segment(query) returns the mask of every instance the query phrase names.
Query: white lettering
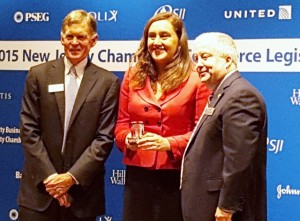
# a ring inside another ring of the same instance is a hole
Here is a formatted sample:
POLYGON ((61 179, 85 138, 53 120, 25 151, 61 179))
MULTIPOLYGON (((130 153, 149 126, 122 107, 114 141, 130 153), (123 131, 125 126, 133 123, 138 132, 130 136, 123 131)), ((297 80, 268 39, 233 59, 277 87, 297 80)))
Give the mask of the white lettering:
POLYGON ((300 97, 300 89, 293 89, 293 97, 300 97))
POLYGON ((5 142, 8 143, 21 143, 21 138, 19 137, 15 138, 9 137, 11 136, 6 136, 5 138, 5 142))
POLYGON ((8 133, 20 133, 20 129, 15 127, 9 128, 11 127, 6 127, 6 128, 5 132, 8 133))
POLYGON ((286 188, 283 188, 282 185, 278 185, 277 188, 277 198, 280 199, 281 199, 283 195, 295 195, 299 196, 300 194, 300 189, 291 189, 290 185, 287 185, 286 188))
POLYGON ((22 177, 22 173, 20 171, 16 171, 15 174, 15 178, 17 179, 21 179, 22 177))
POLYGON ((255 18, 266 18, 266 17, 270 18, 275 16, 275 10, 271 9, 261 9, 257 10, 253 9, 248 9, 250 10, 225 10, 224 13, 224 18, 229 19, 234 19, 255 18))
POLYGON ((3 144, 4 144, 5 140, 5 137, 0 137, 0 143, 3 144))
POLYGON ((25 13, 25 21, 39 22, 44 21, 49 21, 50 19, 49 13, 47 12, 35 12, 33 13, 25 13))
POLYGON ((100 22, 107 21, 112 21, 116 22, 117 20, 117 15, 118 11, 116 10, 111 10, 108 12, 89 12, 89 14, 90 14, 98 21, 102 21, 100 22))
POLYGON ((274 152, 274 154, 278 154, 277 153, 282 151, 283 149, 284 140, 280 140, 272 139, 267 138, 267 145, 269 146, 268 150, 274 152))

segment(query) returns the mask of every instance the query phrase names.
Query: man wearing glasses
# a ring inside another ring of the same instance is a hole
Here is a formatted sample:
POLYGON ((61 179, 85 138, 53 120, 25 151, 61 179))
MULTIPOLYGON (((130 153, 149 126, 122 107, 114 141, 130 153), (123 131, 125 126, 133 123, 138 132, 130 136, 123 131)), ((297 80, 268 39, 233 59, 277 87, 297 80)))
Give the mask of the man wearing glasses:
POLYGON ((237 68, 238 53, 233 39, 225 33, 204 33, 197 37, 194 43, 193 53, 193 59, 196 64, 201 81, 205 83, 207 87, 213 91, 213 95, 205 110, 192 135, 183 158, 182 166, 181 187, 183 216, 185 221, 262 221, 266 221, 267 217, 266 202, 266 153, 267 123, 266 106, 260 93, 246 80, 242 77, 237 68))

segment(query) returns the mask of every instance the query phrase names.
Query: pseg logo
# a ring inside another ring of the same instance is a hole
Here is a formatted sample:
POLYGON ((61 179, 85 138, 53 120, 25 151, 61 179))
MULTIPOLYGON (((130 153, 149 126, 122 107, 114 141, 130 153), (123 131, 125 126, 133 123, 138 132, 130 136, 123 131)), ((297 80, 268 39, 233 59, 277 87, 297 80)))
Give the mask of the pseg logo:
POLYGON ((168 12, 173 13, 180 17, 183 21, 184 20, 186 12, 186 9, 184 8, 172 8, 172 6, 170 5, 164 5, 160 7, 155 11, 154 15, 159 14, 157 13, 168 12))
POLYGON ((291 97, 290 98, 292 105, 296 105, 300 106, 300 89, 293 89, 293 92, 291 97))
POLYGON ((14 19, 16 23, 27 22, 47 22, 51 19, 50 18, 49 12, 28 12, 24 13, 19 11, 14 14, 14 19))
POLYGON ((269 151, 275 153, 273 154, 277 154, 279 152, 283 151, 284 140, 272 139, 267 138, 267 146, 269 151))
POLYGON ((19 215, 17 210, 15 209, 11 209, 9 212, 9 216, 10 220, 17 220, 18 219, 18 215, 19 215))
POLYGON ((276 17, 280 20, 288 20, 292 19, 292 6, 290 5, 279 5, 278 10, 274 9, 255 9, 235 10, 225 10, 224 13, 224 18, 227 19, 238 19, 261 18, 259 19, 266 18, 276 18, 276 17))

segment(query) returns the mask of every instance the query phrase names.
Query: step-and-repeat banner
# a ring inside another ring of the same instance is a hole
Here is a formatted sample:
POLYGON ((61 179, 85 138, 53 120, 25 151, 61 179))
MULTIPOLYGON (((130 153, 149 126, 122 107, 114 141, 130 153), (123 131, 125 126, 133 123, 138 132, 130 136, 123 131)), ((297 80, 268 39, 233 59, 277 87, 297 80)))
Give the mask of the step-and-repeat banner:
MULTIPOLYGON (((267 170, 268 188, 268 221, 298 221, 300 210, 300 171, 300 138, 299 134, 300 118, 300 0, 280 0, 276 1, 262 0, 229 1, 215 0, 185 0, 90 0, 86 1, 78 0, 69 1, 65 0, 12 0, 8 1, 0 0, 0 162, 0 221, 18 220, 18 209, 16 201, 19 183, 22 175, 23 152, 21 147, 19 117, 25 77, 30 66, 63 56, 63 49, 59 42, 61 23, 66 14, 73 9, 83 9, 89 12, 97 19, 100 39, 89 55, 93 62, 113 72, 122 80, 124 72, 128 67, 130 57, 137 48, 145 24, 150 17, 157 13, 164 11, 169 11, 181 16, 186 26, 191 47, 196 36, 203 32, 212 31, 219 31, 229 33, 236 41, 239 49, 240 71, 248 79, 261 91, 267 103, 269 119, 268 144, 268 166, 267 170)), ((106 185, 107 214, 96 219, 99 221, 121 221, 122 197, 125 180, 125 170, 120 153, 115 146, 107 162, 106 185)))

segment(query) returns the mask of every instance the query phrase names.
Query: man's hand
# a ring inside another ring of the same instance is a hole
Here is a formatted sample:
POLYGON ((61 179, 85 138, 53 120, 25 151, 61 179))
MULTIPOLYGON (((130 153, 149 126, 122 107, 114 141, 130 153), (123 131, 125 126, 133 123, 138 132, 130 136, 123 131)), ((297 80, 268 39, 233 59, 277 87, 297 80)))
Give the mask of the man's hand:
POLYGON ((62 174, 55 174, 50 176, 46 179, 45 179, 43 183, 44 183, 46 190, 50 195, 57 199, 62 197, 65 193, 66 194, 69 189, 75 182, 72 176, 68 173, 64 173, 62 174))
POLYGON ((227 212, 223 210, 218 207, 216 210, 215 216, 215 220, 218 221, 232 221, 232 214, 234 213, 228 212, 227 212))
POLYGON ((61 206, 67 207, 66 208, 71 206, 71 202, 70 201, 69 196, 67 193, 61 196, 61 197, 57 199, 59 203, 60 207, 61 206))

